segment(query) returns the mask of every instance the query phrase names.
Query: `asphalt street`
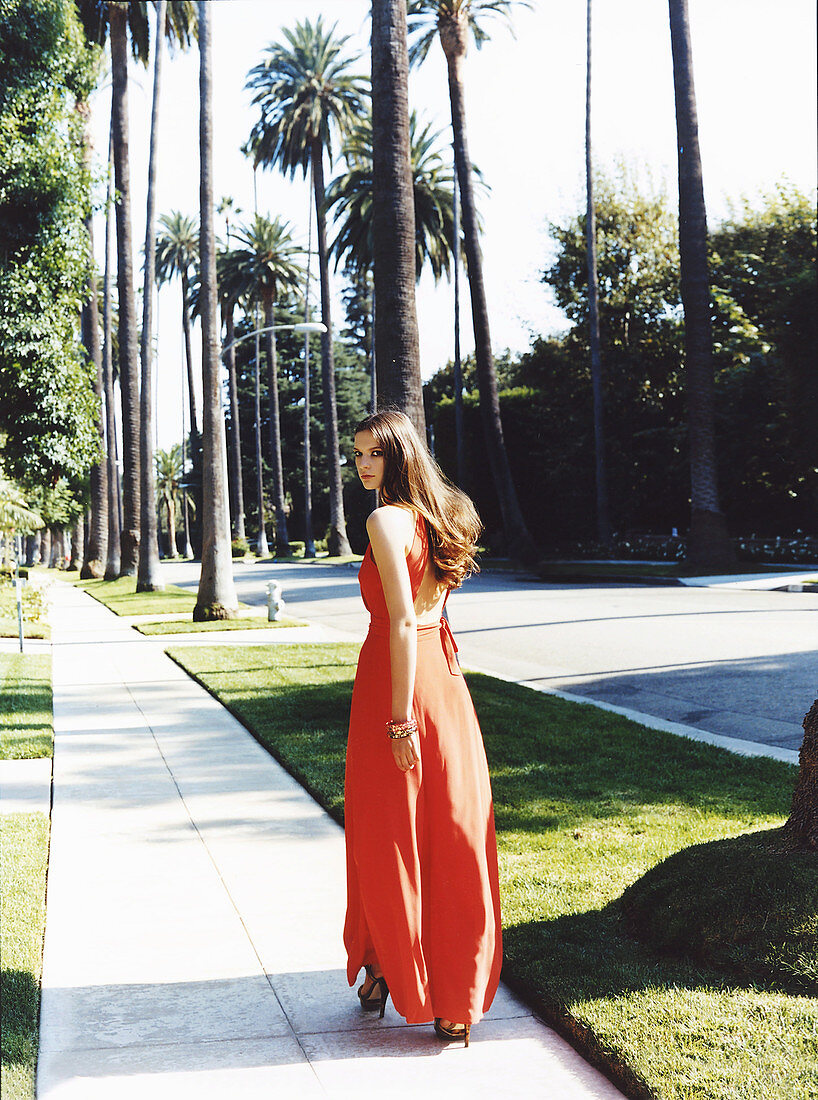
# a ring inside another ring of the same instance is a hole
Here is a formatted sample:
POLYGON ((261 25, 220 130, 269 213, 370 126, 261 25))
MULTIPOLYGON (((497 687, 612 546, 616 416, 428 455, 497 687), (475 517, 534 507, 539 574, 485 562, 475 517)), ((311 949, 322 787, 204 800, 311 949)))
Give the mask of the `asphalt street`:
MULTIPOLYGON (((464 667, 477 668, 537 686, 557 689, 726 736, 797 750, 802 742, 801 720, 818 693, 818 596, 811 593, 684 587, 546 584, 516 574, 488 573, 471 578, 449 598, 448 611, 464 667)), ((265 605, 268 580, 281 584, 288 612, 363 639, 369 617, 358 594, 357 566, 322 566, 319 562, 307 564, 238 564, 234 570, 239 598, 250 605, 265 605)), ((163 564, 167 581, 195 589, 199 574, 198 563, 163 564)))

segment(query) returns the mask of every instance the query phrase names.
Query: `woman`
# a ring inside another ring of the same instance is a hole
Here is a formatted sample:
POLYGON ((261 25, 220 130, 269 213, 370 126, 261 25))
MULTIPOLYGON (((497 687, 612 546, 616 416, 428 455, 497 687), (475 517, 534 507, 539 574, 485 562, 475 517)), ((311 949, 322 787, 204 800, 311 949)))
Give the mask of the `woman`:
POLYGON ((364 487, 378 492, 381 505, 366 521, 370 542, 358 575, 363 598, 372 618, 360 655, 352 700, 346 770, 346 824, 348 903, 344 934, 350 986, 363 966, 367 976, 358 993, 363 1009, 384 1009, 388 995, 409 1024, 435 1020, 435 1032, 444 1040, 463 1039, 468 1046, 470 1027, 489 1008, 499 983, 502 955, 496 847, 490 785, 482 739, 474 708, 456 659, 456 647, 443 612, 448 592, 476 568, 473 555, 481 524, 470 500, 445 479, 420 440, 410 420, 400 412, 386 411, 369 416, 357 426, 354 439, 355 464, 364 487))

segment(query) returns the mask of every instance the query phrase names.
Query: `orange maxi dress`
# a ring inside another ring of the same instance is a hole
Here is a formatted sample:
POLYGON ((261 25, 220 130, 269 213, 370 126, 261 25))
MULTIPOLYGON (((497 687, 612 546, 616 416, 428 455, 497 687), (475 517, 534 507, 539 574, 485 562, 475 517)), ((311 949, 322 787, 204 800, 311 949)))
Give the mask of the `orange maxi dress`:
MULTIPOLYGON (((419 627, 413 713, 419 726, 420 758, 414 769, 402 773, 395 764, 385 726, 392 713, 388 612, 377 567, 368 546, 358 575, 362 596, 372 618, 359 658, 352 699, 346 763, 345 812, 348 894, 344 939, 348 957, 347 977, 352 986, 362 966, 377 962, 387 981, 395 1008, 410 1023, 423 1023, 439 1017, 460 1023, 476 1023, 490 1006, 498 986, 502 960, 502 946, 496 846, 491 789, 482 737, 473 704, 456 658, 456 647, 447 620, 419 627)), ((414 599, 417 595, 428 559, 426 524, 420 516, 407 560, 414 599)))

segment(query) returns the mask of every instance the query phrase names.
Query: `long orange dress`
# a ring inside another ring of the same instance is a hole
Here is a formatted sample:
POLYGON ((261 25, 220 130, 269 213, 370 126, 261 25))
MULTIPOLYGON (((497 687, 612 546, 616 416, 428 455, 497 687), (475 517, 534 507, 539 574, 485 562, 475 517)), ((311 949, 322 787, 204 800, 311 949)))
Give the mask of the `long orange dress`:
MULTIPOLYGON (((386 978, 396 1010, 410 1023, 423 1023, 439 1017, 460 1023, 475 1023, 490 1006, 498 986, 502 960, 502 947, 496 845, 491 790, 482 738, 473 704, 456 658, 456 648, 447 620, 419 627, 413 713, 419 726, 420 761, 406 773, 396 767, 385 726, 391 715, 391 685, 388 612, 377 566, 368 547, 358 575, 362 596, 372 618, 359 658, 352 699, 346 763, 345 808, 348 898, 344 937, 348 958, 347 976, 352 986, 362 966, 377 962, 386 978)), ((414 599, 417 595, 428 559, 426 524, 420 516, 407 560, 414 599)))

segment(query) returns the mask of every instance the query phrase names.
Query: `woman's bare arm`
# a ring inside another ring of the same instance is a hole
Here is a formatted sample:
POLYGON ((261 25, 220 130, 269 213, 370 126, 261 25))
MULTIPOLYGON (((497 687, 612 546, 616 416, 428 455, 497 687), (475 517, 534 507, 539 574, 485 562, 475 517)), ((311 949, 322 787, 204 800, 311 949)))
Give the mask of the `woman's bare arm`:
MULTIPOLYGON (((414 514, 406 509, 395 506, 385 506, 375 510, 366 522, 373 554, 380 576, 390 620, 390 659, 393 720, 403 721, 411 717, 417 653, 417 626, 406 555, 414 535, 414 514)), ((419 757, 416 735, 391 741, 395 764, 403 771, 411 769, 419 757)))

